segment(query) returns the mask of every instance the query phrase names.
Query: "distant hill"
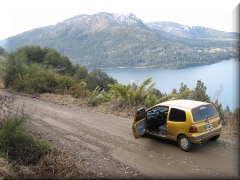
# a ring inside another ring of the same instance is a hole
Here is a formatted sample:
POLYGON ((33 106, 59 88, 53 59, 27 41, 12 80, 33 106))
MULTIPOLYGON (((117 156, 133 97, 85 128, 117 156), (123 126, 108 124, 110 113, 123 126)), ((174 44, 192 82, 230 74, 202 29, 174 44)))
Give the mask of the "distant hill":
POLYGON ((226 32, 220 31, 205 27, 201 26, 187 26, 176 23, 170 22, 161 21, 163 22, 150 22, 145 24, 151 29, 159 33, 160 34, 164 32, 175 37, 182 38, 186 38, 201 39, 205 38, 206 39, 234 39, 238 38, 239 34, 240 33, 230 32, 226 32))
POLYGON ((48 26, 34 29, 6 39, 1 43, 7 52, 15 51, 19 47, 26 45, 37 45, 50 47, 54 48, 63 54, 68 56, 73 63, 77 63, 81 65, 85 65, 90 68, 107 68, 130 67, 150 67, 173 68, 182 68, 207 64, 211 64, 219 61, 238 57, 237 44, 239 34, 219 31, 213 29, 202 27, 190 27, 170 22, 155 22, 145 23, 133 14, 126 15, 102 12, 92 15, 82 14, 66 20, 55 25, 48 26))

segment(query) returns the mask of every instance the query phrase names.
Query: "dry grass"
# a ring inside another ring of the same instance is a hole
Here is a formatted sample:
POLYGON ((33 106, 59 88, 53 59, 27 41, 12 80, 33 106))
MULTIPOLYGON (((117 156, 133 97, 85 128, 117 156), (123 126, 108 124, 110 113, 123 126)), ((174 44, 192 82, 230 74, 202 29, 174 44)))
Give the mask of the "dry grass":
POLYGON ((82 106, 80 107, 87 106, 84 104, 86 104, 85 100, 84 100, 80 98, 74 98, 73 96, 69 95, 52 94, 50 93, 43 93, 45 94, 40 94, 39 96, 42 100, 50 102, 58 103, 59 104, 69 105, 82 106))
POLYGON ((97 110, 96 111, 108 114, 110 114, 126 118, 132 118, 135 111, 135 109, 128 106, 123 102, 116 100, 110 100, 109 102, 105 103, 103 103, 95 107, 87 107, 90 108, 93 110, 97 110))
POLYGON ((227 140, 238 142, 239 142, 239 134, 240 136, 239 130, 239 126, 238 126, 227 125, 223 126, 223 128, 221 132, 221 137, 227 140))
POLYGON ((19 179, 93 179, 98 177, 89 171, 85 169, 82 169, 81 163, 80 163, 73 158, 60 151, 55 150, 54 152, 50 153, 46 153, 40 160, 37 165, 28 167, 28 168, 23 171, 22 168, 18 170, 18 175, 17 175, 19 179))
POLYGON ((0 81, 0 89, 4 89, 4 85, 3 82, 0 81))
POLYGON ((8 163, 6 159, 2 158, 0 158, 0 168, 1 166, 0 171, 0 180, 7 179, 14 179, 12 178, 16 177, 15 172, 14 174, 12 166, 8 163))
POLYGON ((93 107, 91 107, 87 106, 87 101, 83 99, 79 98, 75 98, 70 95, 61 95, 48 93, 44 93, 39 95, 39 98, 45 101, 65 105, 71 105, 86 108, 100 112, 108 114, 112 114, 118 116, 127 118, 132 117, 136 109, 127 107, 126 105, 119 101, 113 100, 112 100, 109 102, 100 104, 100 105, 93 107))

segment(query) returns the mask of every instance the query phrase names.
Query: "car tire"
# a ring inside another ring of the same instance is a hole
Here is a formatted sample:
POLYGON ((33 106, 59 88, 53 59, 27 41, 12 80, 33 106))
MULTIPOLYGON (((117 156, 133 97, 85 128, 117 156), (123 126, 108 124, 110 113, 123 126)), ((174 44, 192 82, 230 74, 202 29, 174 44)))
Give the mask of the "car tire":
POLYGON ((188 137, 184 135, 181 135, 178 139, 178 144, 181 150, 185 151, 186 152, 190 151, 192 146, 192 144, 188 137))
POLYGON ((216 140, 220 137, 220 133, 219 135, 217 135, 209 139, 211 141, 218 141, 216 140))

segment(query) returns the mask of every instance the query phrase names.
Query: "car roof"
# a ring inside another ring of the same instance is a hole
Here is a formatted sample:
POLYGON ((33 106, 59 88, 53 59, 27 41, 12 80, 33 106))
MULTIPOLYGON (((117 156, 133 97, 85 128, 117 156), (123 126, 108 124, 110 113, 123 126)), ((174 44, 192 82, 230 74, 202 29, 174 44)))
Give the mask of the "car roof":
POLYGON ((163 105, 172 106, 185 108, 192 109, 198 107, 202 105, 205 105, 210 104, 210 103, 198 101, 192 100, 178 99, 180 100, 172 100, 168 101, 158 104, 159 105, 163 105))

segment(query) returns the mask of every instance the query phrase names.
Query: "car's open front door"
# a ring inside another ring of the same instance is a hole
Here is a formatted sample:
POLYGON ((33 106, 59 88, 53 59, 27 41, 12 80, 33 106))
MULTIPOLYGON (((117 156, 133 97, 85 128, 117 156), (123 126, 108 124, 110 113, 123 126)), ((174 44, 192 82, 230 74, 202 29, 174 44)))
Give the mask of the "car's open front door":
POLYGON ((145 109, 142 108, 138 110, 135 114, 132 128, 133 130, 133 134, 136 139, 144 135, 146 131, 146 113, 145 109))

